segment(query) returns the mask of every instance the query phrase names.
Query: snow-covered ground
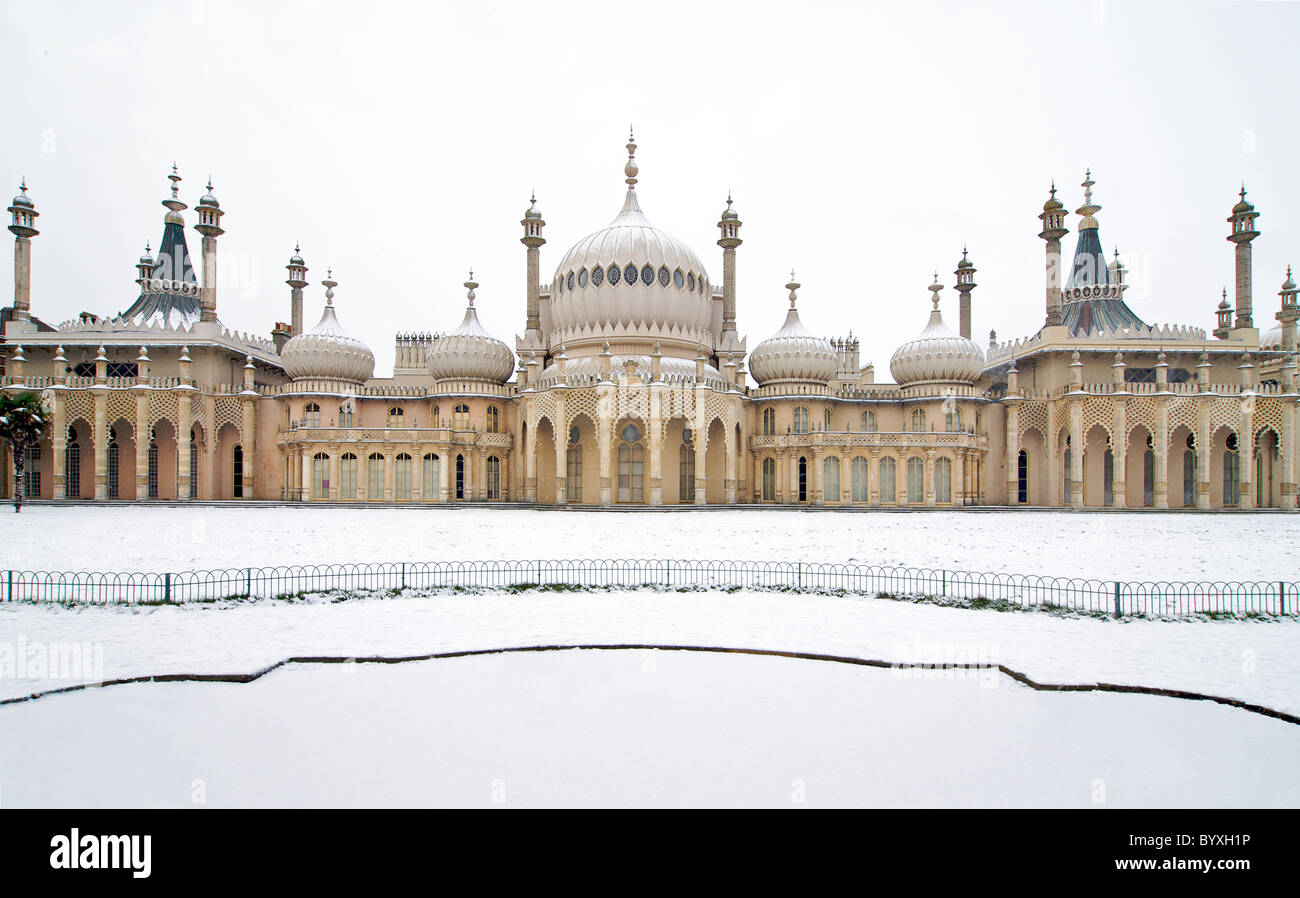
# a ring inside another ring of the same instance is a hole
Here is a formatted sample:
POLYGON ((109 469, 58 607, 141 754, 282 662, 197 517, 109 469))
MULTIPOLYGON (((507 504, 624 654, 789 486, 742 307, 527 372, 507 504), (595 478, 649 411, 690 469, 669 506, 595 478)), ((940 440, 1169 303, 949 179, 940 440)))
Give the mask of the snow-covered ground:
MULTIPOLYGON (((62 645, 99 647, 103 671, 61 678, 68 670, 27 670, 27 677, 0 680, 0 697, 13 697, 77 682, 166 673, 250 673, 294 655, 393 656, 538 645, 607 644, 693 645, 802 651, 902 662, 999 662, 1040 682, 1105 682, 1189 690, 1246 700, 1300 714, 1300 622, 1109 620, 959 609, 879 599, 757 592, 697 593, 618 591, 606 593, 489 593, 286 603, 272 600, 211 605, 66 607, 17 603, 0 607, 0 659, 6 642, 22 638, 28 647, 47 647, 52 658, 62 645)), ((1011 680, 989 673, 1000 687, 1013 688, 1011 680)))
POLYGON ((569 651, 438 660, 391 665, 294 666, 247 685, 159 684, 83 692, 2 708, 6 735, 0 742, 0 768, 6 806, 612 806, 1067 806, 1296 806, 1300 801, 1300 769, 1284 760, 1300 753, 1300 727, 1211 704, 1124 695, 1038 693, 1024 688, 988 688, 978 679, 915 678, 888 671, 782 658, 643 651, 569 651))
POLYGON ((20 515, 0 513, 0 567, 30 570, 174 571, 302 564, 498 559, 656 558, 843 562, 1115 580, 1293 580, 1300 560, 1300 514, 1099 514, 1025 511, 897 512, 802 512, 767 509, 650 513, 471 508, 442 508, 30 506, 20 515))

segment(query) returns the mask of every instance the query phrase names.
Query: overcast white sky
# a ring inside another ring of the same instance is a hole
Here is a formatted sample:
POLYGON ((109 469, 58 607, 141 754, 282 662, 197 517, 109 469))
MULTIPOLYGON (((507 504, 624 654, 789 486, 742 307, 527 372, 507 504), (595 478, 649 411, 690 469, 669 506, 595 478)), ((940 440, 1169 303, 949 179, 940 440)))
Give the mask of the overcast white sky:
MULTIPOLYGON (((465 270, 473 265, 484 326, 512 345, 525 317, 525 257, 518 223, 533 188, 547 220, 543 281, 568 246, 610 221, 621 206, 627 124, 637 125, 641 205, 653 222, 689 242, 721 283, 716 222, 730 188, 744 223, 739 259, 738 323, 753 347, 781 325, 789 269, 798 270, 804 323, 827 337, 854 331, 884 380, 893 349, 924 326, 931 271, 941 272, 946 320, 957 328, 952 271, 966 242, 979 271, 974 299, 974 338, 1027 336, 1043 323, 1043 250, 1037 217, 1053 176, 1069 209, 1081 205, 1083 169, 1093 168, 1103 243, 1133 269, 1130 301, 1144 320, 1213 326, 1213 309, 1233 274, 1226 219, 1243 178, 1261 215, 1255 251, 1256 324, 1271 327, 1286 263, 1300 260, 1300 133, 1294 111, 1300 4, 1288 3, 792 3, 301 3, 0 3, 0 49, 3 59, 0 189, 11 191, 24 174, 41 215, 34 251, 33 312, 49 322, 123 311, 135 298, 134 263, 147 240, 157 248, 171 163, 185 176, 181 199, 194 206, 210 173, 225 214, 218 316, 230 327, 264 335, 289 313, 284 265, 297 239, 311 268, 305 321, 319 318, 326 266, 335 269, 339 318, 377 353, 377 374, 388 375, 396 330, 449 330, 463 315, 465 270)), ((198 234, 187 235, 197 264, 198 234)))

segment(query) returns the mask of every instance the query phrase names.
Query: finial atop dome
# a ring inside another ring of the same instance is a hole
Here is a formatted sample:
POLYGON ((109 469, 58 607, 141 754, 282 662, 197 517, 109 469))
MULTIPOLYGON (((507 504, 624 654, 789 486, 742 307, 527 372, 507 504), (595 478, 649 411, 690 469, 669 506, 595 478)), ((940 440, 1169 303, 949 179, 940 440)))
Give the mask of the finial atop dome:
POLYGON ((931 301, 933 310, 937 310, 940 301, 939 294, 943 289, 943 285, 939 281, 937 271, 933 275, 933 283, 926 288, 932 293, 931 301))
POLYGON ((170 192, 170 196, 162 201, 162 204, 172 212, 177 213, 187 208, 186 204, 179 200, 178 192, 180 183, 182 179, 178 172, 177 166, 174 162, 171 172, 167 177, 171 181, 170 192))
POLYGON ((1220 303, 1218 307, 1221 310, 1225 310, 1230 308, 1226 295, 1226 287, 1224 287, 1222 291, 1222 298, 1220 303))
POLYGON ((628 160, 625 166, 626 183, 628 184, 630 190, 634 190, 637 182, 637 175, 639 170, 638 165, 635 159, 635 153, 637 146, 634 136, 632 127, 630 124, 628 142, 626 146, 628 153, 628 160))
POLYGON ((1098 224, 1094 216, 1102 207, 1098 204, 1093 203, 1092 196, 1092 188, 1096 182, 1092 179, 1090 169, 1085 173, 1085 180, 1081 183, 1085 190, 1085 202, 1076 212, 1085 218, 1079 225, 1080 230, 1091 228, 1097 228, 1098 224))
POLYGON ((790 310, 796 309, 797 291, 802 285, 797 282, 794 270, 791 270, 790 282, 785 285, 789 292, 790 310))
POLYGON ((468 307, 473 309, 476 294, 475 291, 480 284, 474 280, 472 268, 469 271, 468 280, 463 284, 467 289, 468 307))
POLYGON ((332 268, 327 268, 327 278, 320 283, 326 287, 326 306, 332 306, 333 288, 338 284, 332 277, 332 268))

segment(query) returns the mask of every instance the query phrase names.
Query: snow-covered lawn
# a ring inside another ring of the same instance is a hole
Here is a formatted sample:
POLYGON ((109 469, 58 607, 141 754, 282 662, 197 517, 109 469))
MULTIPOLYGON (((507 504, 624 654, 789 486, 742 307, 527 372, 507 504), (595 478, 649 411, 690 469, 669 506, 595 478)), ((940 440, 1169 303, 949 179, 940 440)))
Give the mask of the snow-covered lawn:
POLYGON ((1300 514, 1099 514, 1022 511, 902 512, 799 512, 767 509, 652 513, 470 508, 442 508, 29 506, 21 515, 0 513, 0 567, 33 570, 174 571, 304 564, 490 559, 658 558, 843 562, 1115 580, 1293 580, 1300 561, 1300 514))
POLYGON ((390 665, 299 666, 281 669, 251 684, 154 684, 76 693, 2 709, 6 734, 0 745, 6 806, 542 806, 731 805, 754 806, 1296 806, 1300 801, 1300 769, 1283 761, 1300 753, 1300 727, 1211 704, 1122 695, 1037 693, 1023 688, 989 688, 979 679, 914 678, 887 671, 781 658, 643 651, 570 651, 451 659, 390 665))

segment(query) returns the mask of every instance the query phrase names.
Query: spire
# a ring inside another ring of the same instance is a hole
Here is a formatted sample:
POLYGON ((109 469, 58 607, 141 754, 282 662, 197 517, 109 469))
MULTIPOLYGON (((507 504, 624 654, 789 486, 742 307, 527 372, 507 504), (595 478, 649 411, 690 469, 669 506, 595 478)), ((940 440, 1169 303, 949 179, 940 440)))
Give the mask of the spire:
POLYGON ((790 278, 790 282, 785 285, 789 292, 790 311, 796 311, 797 291, 802 285, 797 282, 794 270, 792 269, 790 278))
POLYGON ((1092 179, 1090 169, 1087 169, 1082 185, 1085 189, 1084 203, 1076 212, 1084 217, 1079 226, 1080 231, 1087 229, 1096 229, 1098 224, 1094 216, 1102 207, 1092 202, 1092 188, 1096 182, 1092 179))
POLYGON ((932 311, 937 313, 940 300, 939 294, 944 289, 938 278, 937 271, 933 272, 933 283, 926 288, 931 292, 932 311))
MULTIPOLYGON (((1106 260, 1099 236, 1099 226, 1095 215, 1102 207, 1092 201, 1092 188, 1095 183, 1089 169, 1082 184, 1085 189, 1085 202, 1076 212, 1083 217, 1079 225, 1079 231, 1071 273, 1066 286, 1067 292, 1074 288, 1095 287, 1112 283, 1111 272, 1106 260)), ((1075 297, 1067 296, 1065 301, 1070 302, 1075 297)), ((1125 321, 1125 325, 1133 323, 1125 321)))
POLYGON ((167 177, 171 182, 170 190, 171 192, 170 197, 163 199, 162 204, 171 212, 178 213, 187 208, 186 204, 179 200, 178 192, 180 183, 183 179, 179 176, 176 164, 174 162, 171 172, 167 177))
POLYGON ((629 191, 634 191, 637 180, 637 176, 639 169, 638 165, 635 159, 635 153, 637 146, 631 125, 630 124, 628 142, 626 146, 628 153, 628 160, 625 166, 626 183, 628 184, 629 191))
POLYGON ((334 293, 333 288, 339 284, 332 277, 332 268, 327 268, 327 277, 320 283, 326 287, 326 304, 327 308, 332 308, 332 300, 334 293))
POLYGON ((479 284, 474 279, 472 268, 469 271, 468 280, 462 285, 467 288, 468 308, 473 309, 476 295, 475 291, 479 284))

